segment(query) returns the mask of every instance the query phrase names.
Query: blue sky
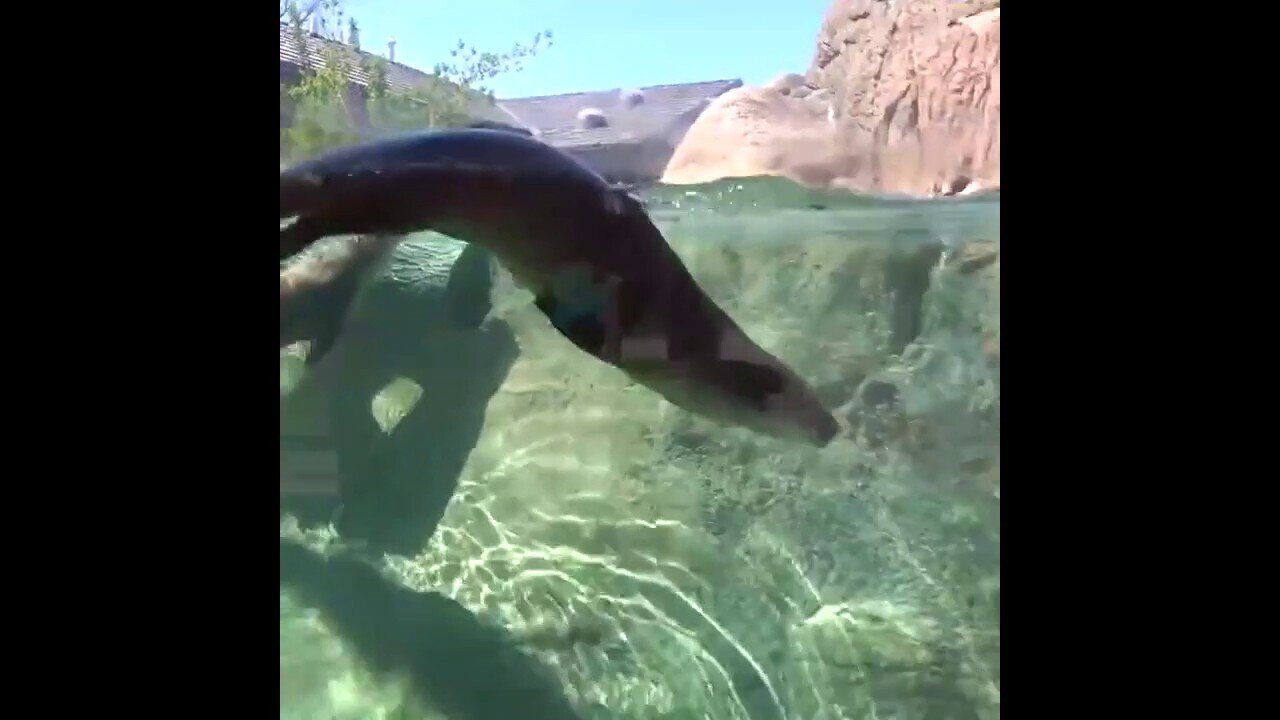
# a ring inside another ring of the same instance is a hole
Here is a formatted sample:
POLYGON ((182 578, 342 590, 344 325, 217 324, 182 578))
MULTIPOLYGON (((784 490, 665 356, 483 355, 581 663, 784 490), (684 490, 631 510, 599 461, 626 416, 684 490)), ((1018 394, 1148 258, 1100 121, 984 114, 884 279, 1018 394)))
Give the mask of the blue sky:
POLYGON ((444 58, 460 39, 482 51, 507 51, 515 42, 528 42, 537 31, 552 30, 555 44, 528 61, 523 71, 499 77, 489 85, 499 97, 514 97, 741 77, 748 84, 762 83, 783 72, 804 72, 813 59, 817 33, 830 0, 344 0, 344 11, 359 22, 362 48, 385 55, 388 37, 395 35, 397 60, 425 70, 444 58))

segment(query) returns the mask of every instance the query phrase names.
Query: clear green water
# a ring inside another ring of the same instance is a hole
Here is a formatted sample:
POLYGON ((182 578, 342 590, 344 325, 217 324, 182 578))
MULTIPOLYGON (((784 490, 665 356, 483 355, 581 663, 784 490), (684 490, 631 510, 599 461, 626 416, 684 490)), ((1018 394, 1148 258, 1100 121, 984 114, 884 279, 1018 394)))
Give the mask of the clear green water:
MULTIPOLYGON (((444 355, 471 354, 461 370, 391 383, 368 407, 382 428, 427 407, 440 419, 422 445, 453 431, 450 415, 474 414, 477 432, 442 521, 422 551, 394 554, 354 548, 331 528, 282 514, 281 718, 677 718, 726 720, 955 719, 999 718, 999 195, 923 202, 810 192, 784 181, 752 180, 649 191, 652 215, 705 289, 760 343, 807 377, 846 426, 843 436, 819 451, 694 419, 569 346, 502 276, 485 332, 508 332, 519 352, 480 403, 462 391, 468 372, 488 372, 485 341, 432 335, 444 355)), ((282 396, 299 381, 296 361, 282 355, 282 396)), ((423 463, 422 494, 441 483, 423 463)))

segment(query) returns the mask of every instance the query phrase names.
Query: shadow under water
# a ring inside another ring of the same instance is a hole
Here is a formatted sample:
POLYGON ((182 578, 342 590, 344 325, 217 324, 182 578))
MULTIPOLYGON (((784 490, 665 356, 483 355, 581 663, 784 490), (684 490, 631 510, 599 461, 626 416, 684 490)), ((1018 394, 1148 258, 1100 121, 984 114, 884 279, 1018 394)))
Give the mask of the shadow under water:
POLYGON ((569 704, 553 674, 522 653, 501 630, 483 625, 468 609, 438 593, 412 591, 380 574, 372 565, 356 557, 339 554, 327 556, 283 537, 280 546, 281 584, 323 615, 375 675, 407 678, 412 688, 425 700, 457 720, 577 720, 578 716, 569 704))
MULTIPOLYGON (((809 191, 786 181, 754 178, 683 187, 654 187, 642 193, 656 222, 706 290, 755 338, 807 377, 845 429, 828 449, 801 448, 690 418, 568 346, 531 307, 531 299, 502 279, 466 296, 484 309, 479 327, 452 328, 449 305, 432 289, 407 302, 396 287, 443 287, 447 271, 396 275, 365 300, 374 321, 346 340, 363 351, 324 401, 339 411, 335 442, 347 448, 345 496, 363 504, 354 525, 312 529, 340 542, 362 542, 374 558, 322 553, 281 536, 281 587, 320 615, 342 647, 380 678, 404 678, 436 713, 399 712, 405 719, 587 718, 725 720, 839 720, 854 717, 999 719, 999 193, 924 201, 809 191), (380 405, 369 398, 395 377, 413 380, 419 393, 380 405), (591 628, 592 642, 567 641, 527 642, 546 628, 591 628)), ((282 632, 282 659, 309 651, 282 632)), ((371 697, 354 717, 384 717, 371 697)), ((415 268, 411 251, 399 270, 415 268)))

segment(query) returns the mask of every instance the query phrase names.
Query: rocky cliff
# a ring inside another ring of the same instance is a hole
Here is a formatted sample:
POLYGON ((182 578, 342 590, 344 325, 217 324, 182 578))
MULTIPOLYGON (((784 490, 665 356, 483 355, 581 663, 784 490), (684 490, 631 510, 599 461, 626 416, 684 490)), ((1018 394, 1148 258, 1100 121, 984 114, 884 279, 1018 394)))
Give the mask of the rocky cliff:
POLYGON ((999 184, 1000 0, 834 0, 820 28, 815 59, 806 76, 785 76, 765 87, 743 89, 721 96, 694 124, 668 165, 664 180, 675 183, 700 182, 728 176, 781 175, 811 185, 940 195, 999 184))

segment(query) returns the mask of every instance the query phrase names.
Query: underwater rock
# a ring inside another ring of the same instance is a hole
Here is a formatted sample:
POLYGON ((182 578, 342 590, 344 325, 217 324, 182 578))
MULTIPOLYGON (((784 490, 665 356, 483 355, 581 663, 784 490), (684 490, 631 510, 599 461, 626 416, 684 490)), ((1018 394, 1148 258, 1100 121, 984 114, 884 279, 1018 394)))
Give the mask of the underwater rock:
POLYGON ((924 297, 929 288, 931 272, 942 256, 943 248, 942 243, 931 242, 918 245, 913 249, 898 253, 892 253, 887 260, 885 268, 885 284, 890 300, 891 343, 890 352, 900 354, 919 336, 922 326, 924 297))
POLYGON ((999 258, 999 245, 992 242, 977 241, 964 244, 956 254, 955 258, 951 262, 955 262, 958 273, 969 275, 992 266, 999 258))
POLYGON ((846 422, 852 433, 872 448, 881 448, 894 441, 903 439, 908 435, 910 424, 899 405, 899 388, 892 383, 883 380, 869 379, 860 386, 854 400, 848 405, 845 415, 846 422))
POLYGON ((826 605, 804 620, 794 629, 793 638, 800 649, 831 668, 898 671, 928 668, 934 657, 934 644, 939 636, 936 624, 927 617, 914 612, 909 608, 882 600, 868 600, 826 605))
POLYGON ((980 284, 987 296, 988 310, 979 316, 983 323, 981 330, 983 338, 982 348, 991 368, 998 368, 1000 363, 1000 337, 998 324, 999 312, 1000 264, 1000 251, 998 243, 989 241, 973 241, 965 244, 957 250, 954 257, 947 260, 947 264, 955 268, 958 273, 969 277, 975 282, 980 284))
POLYGON ((793 671, 811 680, 813 695, 841 709, 839 717, 905 717, 974 719, 983 717, 981 710, 989 706, 966 667, 964 658, 946 645, 944 632, 934 620, 909 606, 887 600, 873 599, 848 601, 826 605, 794 627, 791 635, 793 671))
POLYGON ((896 405, 899 395, 898 387, 888 382, 876 380, 866 382, 862 387, 860 395, 864 406, 871 408, 887 408, 896 405))

